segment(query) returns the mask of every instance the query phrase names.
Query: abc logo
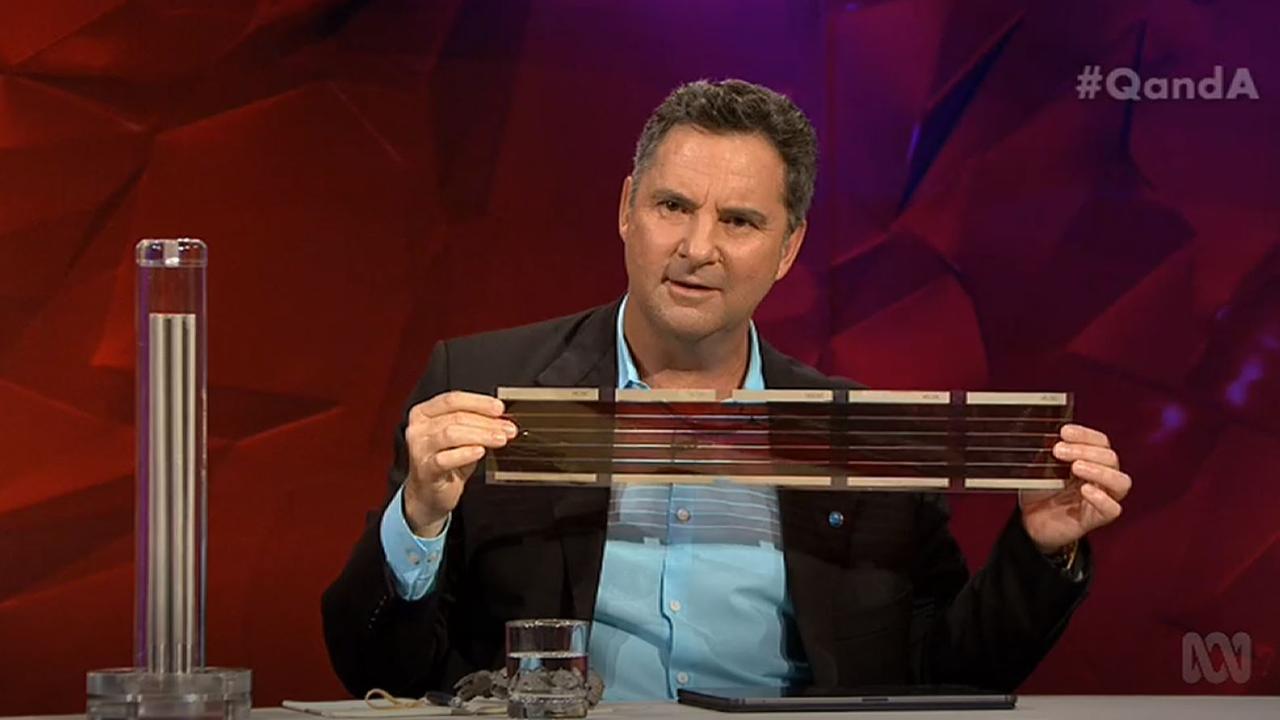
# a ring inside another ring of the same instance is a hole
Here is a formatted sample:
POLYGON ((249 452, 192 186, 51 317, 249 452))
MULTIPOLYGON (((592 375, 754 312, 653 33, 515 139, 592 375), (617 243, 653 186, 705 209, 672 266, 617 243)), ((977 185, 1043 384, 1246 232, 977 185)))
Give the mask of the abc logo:
POLYGON ((1182 677, 1187 684, 1199 682, 1202 678, 1213 684, 1221 684, 1229 678, 1238 684, 1246 683, 1250 679, 1252 666, 1252 647, 1251 638, 1246 632, 1237 632, 1229 639, 1223 632, 1213 632, 1203 636, 1194 632, 1188 632, 1182 638, 1182 677), (1223 660, 1221 668, 1214 662, 1211 651, 1217 649, 1223 660))

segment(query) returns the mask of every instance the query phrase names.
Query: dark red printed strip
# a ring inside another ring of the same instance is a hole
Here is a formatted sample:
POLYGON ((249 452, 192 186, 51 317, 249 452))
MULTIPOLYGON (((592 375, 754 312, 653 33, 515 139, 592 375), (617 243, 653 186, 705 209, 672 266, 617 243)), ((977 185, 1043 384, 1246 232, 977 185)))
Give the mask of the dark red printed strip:
POLYGON ((498 396, 507 403, 507 416, 521 429, 510 445, 489 455, 488 481, 572 485, 636 482, 706 483, 721 478, 739 482, 801 487, 871 489, 1008 490, 1063 487, 1070 469, 1050 455, 1060 427, 1072 418, 1073 398, 1067 393, 970 393, 847 391, 741 391, 725 397, 709 391, 617 391, 586 389, 502 388, 498 396))

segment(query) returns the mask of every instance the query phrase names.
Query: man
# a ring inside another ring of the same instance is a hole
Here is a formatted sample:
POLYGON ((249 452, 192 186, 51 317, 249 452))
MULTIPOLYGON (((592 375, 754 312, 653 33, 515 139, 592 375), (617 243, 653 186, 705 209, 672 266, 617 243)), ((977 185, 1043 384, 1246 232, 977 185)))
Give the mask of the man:
POLYGON ((622 301, 578 315, 438 344, 397 434, 388 505, 359 541, 347 566, 322 599, 326 638, 334 668, 350 691, 358 695, 375 686, 409 697, 448 687, 463 674, 503 665, 503 622, 513 618, 570 617, 591 619, 590 663, 605 679, 608 699, 672 698, 679 687, 811 683, 824 686, 959 682, 994 688, 1016 687, 1047 652, 1086 593, 1092 562, 1084 534, 1115 519, 1131 484, 1104 434, 1075 425, 1065 427, 1053 454, 1072 465, 1074 479, 1064 491, 1023 494, 983 569, 971 578, 949 529, 945 500, 938 494, 769 490, 718 483, 709 487, 541 488, 486 485, 475 470, 487 450, 503 447, 518 431, 494 395, 496 386, 587 386, 730 389, 855 387, 785 357, 757 336, 750 316, 774 283, 786 275, 803 243, 815 176, 816 142, 810 123, 790 101, 770 90, 739 81, 682 85, 661 104, 644 128, 619 204, 619 230, 625 246, 628 290, 622 301))

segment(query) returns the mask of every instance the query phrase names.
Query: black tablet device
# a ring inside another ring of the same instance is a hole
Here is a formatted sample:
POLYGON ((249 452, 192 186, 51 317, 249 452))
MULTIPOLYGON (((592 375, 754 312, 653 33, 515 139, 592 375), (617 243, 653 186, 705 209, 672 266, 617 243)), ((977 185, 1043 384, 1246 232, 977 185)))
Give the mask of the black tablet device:
POLYGON ((797 687, 755 688, 679 689, 677 695, 678 702, 707 709, 729 712, 837 711, 934 710, 970 710, 1014 709, 1017 695, 956 685, 922 685, 918 686, 832 688, 797 687))

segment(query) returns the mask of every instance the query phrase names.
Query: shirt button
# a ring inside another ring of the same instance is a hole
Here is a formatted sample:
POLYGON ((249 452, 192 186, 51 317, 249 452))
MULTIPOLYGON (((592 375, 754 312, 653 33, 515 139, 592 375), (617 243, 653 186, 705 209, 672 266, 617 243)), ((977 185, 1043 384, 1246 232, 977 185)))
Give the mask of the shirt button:
POLYGON ((408 560, 411 565, 416 566, 420 564, 422 559, 419 553, 415 552, 410 552, 407 557, 408 560))
POLYGON ((687 684, 689 681, 689 675, 685 672, 681 671, 676 674, 676 680, 678 684, 683 685, 687 684))
POLYGON ((679 508, 675 513, 678 520, 682 523, 686 523, 691 519, 691 514, 689 510, 685 508, 679 508))
POLYGON ((429 562, 436 563, 439 559, 439 553, 433 550, 428 556, 429 562))
POLYGON ((682 610, 682 604, 677 600, 672 600, 669 604, 670 611, 678 613, 682 610))

